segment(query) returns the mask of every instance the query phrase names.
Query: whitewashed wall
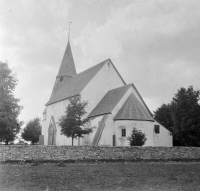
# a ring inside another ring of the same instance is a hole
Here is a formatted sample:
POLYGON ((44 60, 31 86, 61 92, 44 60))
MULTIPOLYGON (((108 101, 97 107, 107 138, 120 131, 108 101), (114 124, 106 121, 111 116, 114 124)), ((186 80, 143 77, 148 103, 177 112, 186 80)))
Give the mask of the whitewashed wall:
POLYGON ((127 139, 131 134, 134 127, 137 129, 142 131, 145 135, 147 139, 144 146, 164 146, 169 147, 173 146, 172 136, 171 136, 169 131, 161 125, 156 122, 144 121, 139 121, 125 120, 121 120, 119 121, 115 121, 116 142, 116 146, 129 146, 129 142, 127 139), (126 138, 121 137, 121 131, 122 127, 125 127, 126 129, 126 138), (160 125, 160 133, 158 134, 155 133, 154 129, 154 125, 160 125))
POLYGON ((133 128, 135 128, 142 131, 145 135, 147 139, 144 146, 154 146, 153 135, 153 122, 145 121, 141 121, 125 120, 121 120, 119 121, 115 121, 115 125, 116 139, 116 146, 130 146, 129 142, 130 141, 126 139, 129 137, 130 137, 132 132, 133 128), (126 137, 122 137, 121 134, 121 129, 124 127, 126 130, 126 137))
POLYGON ((173 137, 169 131, 164 127, 157 122, 154 122, 154 125, 159 125, 160 127, 160 133, 158 134, 157 135, 154 131, 153 135, 154 141, 154 146, 163 146, 172 147, 173 145, 173 137))
POLYGON ((99 124, 101 121, 103 117, 103 116, 104 115, 100 116, 93 118, 94 119, 90 121, 89 127, 93 127, 93 129, 92 133, 91 133, 88 135, 84 135, 84 137, 81 141, 81 145, 91 145, 95 134, 99 124))
POLYGON ((112 115, 108 115, 108 117, 105 123, 105 126, 98 144, 100 146, 112 146, 112 142, 114 133, 114 125, 113 120, 111 116, 112 115))
MULTIPOLYGON (((43 120, 42 133, 44 136, 44 144, 47 145, 48 141, 48 130, 50 121, 52 116, 54 116, 55 121, 56 125, 57 132, 56 133, 56 145, 71 145, 72 143, 71 138, 67 138, 66 136, 60 134, 60 129, 57 123, 59 118, 65 114, 65 111, 68 104, 68 100, 62 100, 64 101, 57 102, 53 104, 47 106, 46 109, 46 120, 43 120)), ((78 145, 78 140, 76 139, 74 139, 74 145, 78 145)))
POLYGON ((104 96, 109 90, 117 88, 122 86, 125 85, 124 83, 116 71, 111 63, 109 65, 109 60, 93 78, 86 86, 82 91, 81 94, 81 99, 84 100, 89 101, 89 103, 87 107, 87 110, 88 114, 92 111, 104 96))

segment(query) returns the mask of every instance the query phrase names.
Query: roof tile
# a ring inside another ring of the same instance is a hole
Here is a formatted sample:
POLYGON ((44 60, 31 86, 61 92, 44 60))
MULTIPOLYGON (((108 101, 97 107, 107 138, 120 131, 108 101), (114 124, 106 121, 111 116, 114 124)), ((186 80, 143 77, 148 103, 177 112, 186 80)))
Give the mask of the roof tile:
POLYGON ((133 84, 128 84, 130 85, 123 86, 115 89, 109 90, 106 94, 102 99, 92 111, 89 115, 89 117, 92 117, 105 114, 107 113, 111 113, 114 108, 123 96, 132 85, 133 84))
POLYGON ((154 121, 154 120, 148 111, 147 108, 142 105, 133 93, 132 93, 125 102, 114 118, 114 120, 133 120, 150 121, 154 121))
POLYGON ((80 73, 71 77, 71 78, 64 77, 64 79, 61 83, 58 79, 56 82, 54 86, 53 91, 51 95, 50 100, 45 104, 48 105, 49 105, 62 100, 75 96, 80 94, 80 93, 83 89, 95 75, 103 66, 108 60, 106 60, 102 62, 80 73))

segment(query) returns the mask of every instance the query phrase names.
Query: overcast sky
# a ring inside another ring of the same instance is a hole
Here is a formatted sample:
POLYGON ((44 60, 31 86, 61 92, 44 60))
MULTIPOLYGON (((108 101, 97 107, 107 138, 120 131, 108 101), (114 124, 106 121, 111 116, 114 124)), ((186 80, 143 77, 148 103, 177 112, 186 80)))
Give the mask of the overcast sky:
POLYGON ((19 118, 25 122, 37 116, 42 117, 42 113, 44 109, 44 105, 49 99, 62 58, 67 44, 68 28, 69 21, 71 21, 71 35, 70 40, 77 71, 80 72, 106 59, 110 58, 127 84, 133 83, 140 93, 151 111, 155 111, 162 103, 168 103, 180 87, 188 88, 191 84, 195 89, 200 89, 200 0, 134 0, 38 0, 0 0, 0 61, 7 61, 9 65, 15 72, 19 80, 15 95, 22 100, 20 104, 24 106, 19 118))

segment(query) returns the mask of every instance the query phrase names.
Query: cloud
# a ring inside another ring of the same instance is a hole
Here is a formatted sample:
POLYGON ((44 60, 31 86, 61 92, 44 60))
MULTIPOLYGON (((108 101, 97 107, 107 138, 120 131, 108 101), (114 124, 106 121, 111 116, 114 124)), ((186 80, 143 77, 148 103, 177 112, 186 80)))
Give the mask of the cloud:
POLYGON ((63 51, 67 43, 62 40, 67 38, 68 31, 69 11, 72 5, 71 1, 59 0, 18 0, 16 1, 8 0, 0 2, 0 53, 2 61, 8 61, 10 67, 14 69, 19 81, 16 91, 16 97, 21 98, 21 105, 25 106, 19 118, 27 120, 36 116, 41 116, 43 111, 44 105, 47 102, 51 92, 51 88, 53 85, 55 78, 54 78, 60 64, 57 60, 61 60, 63 51))
POLYGON ((25 107, 20 118, 26 120, 42 114, 44 108, 44 104, 48 101, 61 60, 67 43, 68 27, 69 20, 73 22, 72 27, 73 31, 71 41, 72 50, 78 73, 110 57, 118 70, 127 83, 134 83, 141 94, 149 106, 152 111, 161 104, 169 102, 172 97, 180 87, 187 87, 192 84, 196 88, 200 88, 200 44, 199 46, 200 38, 200 1, 176 0, 156 0, 94 1, 90 3, 86 1, 56 0, 0 0, 0 61, 7 61, 17 74, 19 81, 16 91, 16 97, 22 98, 21 104, 25 107))
POLYGON ((200 1, 188 1, 184 0, 170 1, 163 0, 159 1, 154 0, 148 1, 142 1, 135 1, 127 5, 111 9, 111 13, 104 24, 98 25, 95 23, 89 23, 82 31, 81 35, 74 40, 75 46, 80 48, 83 52, 83 57, 78 59, 87 61, 90 58, 90 62, 94 64, 107 58, 110 57, 119 70, 119 71, 128 83, 133 82, 142 94, 149 100, 153 100, 157 99, 159 104, 163 101, 168 102, 181 86, 186 87, 193 84, 195 88, 199 87, 200 57, 198 52, 200 51, 200 29, 199 25, 200 19, 200 14, 199 10, 200 6, 200 1))

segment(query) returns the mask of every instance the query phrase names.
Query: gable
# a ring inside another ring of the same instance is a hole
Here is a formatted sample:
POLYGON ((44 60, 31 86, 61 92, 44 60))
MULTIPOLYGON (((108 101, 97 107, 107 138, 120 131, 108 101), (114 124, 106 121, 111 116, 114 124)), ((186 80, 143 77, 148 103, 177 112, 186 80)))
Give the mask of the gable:
POLYGON ((124 80, 122 78, 119 74, 114 66, 110 60, 107 60, 107 63, 105 64, 104 65, 93 78, 84 88, 81 92, 81 99, 85 101, 88 101, 87 111, 88 113, 89 114, 100 101, 105 95, 109 90, 124 86, 125 84, 124 80))

